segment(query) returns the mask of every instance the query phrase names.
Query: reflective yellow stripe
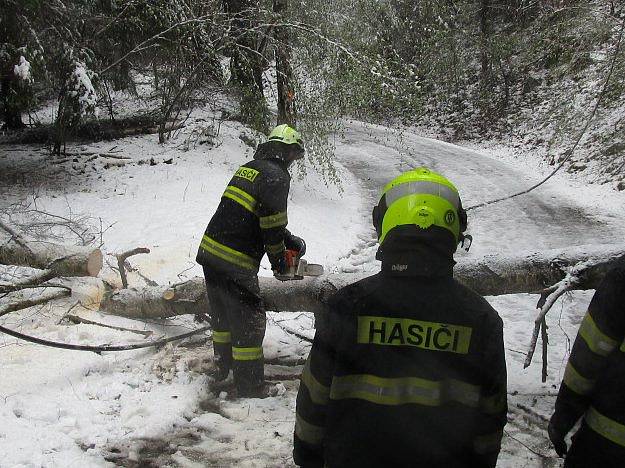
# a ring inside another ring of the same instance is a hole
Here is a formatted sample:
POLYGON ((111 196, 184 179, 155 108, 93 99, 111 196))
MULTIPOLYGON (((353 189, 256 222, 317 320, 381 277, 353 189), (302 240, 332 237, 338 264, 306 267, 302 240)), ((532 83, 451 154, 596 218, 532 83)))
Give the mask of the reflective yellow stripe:
POLYGON ((306 421, 298 414, 296 414, 295 432, 298 438, 307 443, 311 444, 316 445, 320 444, 323 440, 325 428, 311 424, 306 421))
POLYGON ((407 182, 394 186, 385 193, 386 201, 386 205, 389 206, 402 197, 409 196, 415 194, 427 194, 437 196, 446 200, 458 211, 460 201, 458 193, 449 187, 440 183, 429 181, 416 181, 414 182, 407 182))
POLYGON ((475 452, 479 454, 485 454, 497 451, 500 449, 502 436, 503 436, 503 430, 499 430, 499 431, 489 434, 479 436, 474 439, 473 444, 475 452))
POLYGON ((287 213, 286 211, 278 213, 272 215, 261 217, 259 218, 260 222, 260 227, 263 229, 268 229, 281 226, 285 226, 288 224, 287 213))
POLYGON ((239 252, 216 241, 204 234, 200 248, 224 260, 244 268, 252 270, 258 270, 260 264, 251 257, 243 253, 239 252))
POLYGON ((487 397, 482 397, 480 401, 480 410, 487 414, 496 414, 505 410, 507 402, 507 394, 504 392, 487 397))
POLYGON ((257 201, 250 195, 246 192, 234 186, 228 186, 224 192, 222 196, 230 199, 236 202, 252 213, 257 215, 256 211, 257 201))
POLYGON ((384 378, 367 374, 334 377, 331 386, 330 399, 345 399, 349 398, 362 399, 374 403, 386 405, 419 404, 427 406, 440 406, 449 402, 457 402, 472 407, 478 407, 480 399, 480 387, 453 379, 441 381, 433 381, 414 377, 394 378, 384 378))
POLYGON ((245 361, 258 360, 263 359, 263 351, 262 347, 232 347, 232 353, 233 359, 239 361, 245 361))
POLYGON ((621 343, 620 350, 621 352, 625 352, 625 340, 621 343))
POLYGON ((212 335, 214 343, 230 343, 231 341, 231 332, 225 332, 213 331, 213 335, 212 335))
POLYGON ((593 389, 595 384, 595 380, 588 379, 582 376, 574 367, 570 361, 569 361, 566 368, 564 377, 563 382, 572 390, 576 393, 582 395, 586 395, 590 393, 593 389))
POLYGON ((617 341, 611 338, 601 331, 594 321, 590 313, 587 313, 584 318, 580 326, 579 334, 584 340, 593 352, 602 356, 606 356, 612 352, 617 347, 618 343, 617 341))
POLYGON ((283 240, 282 242, 275 244, 269 244, 265 246, 266 253, 267 252, 271 254, 275 254, 280 253, 285 250, 285 245, 283 240))
POLYGON ((611 419, 603 415, 591 406, 585 416, 585 420, 589 427, 602 436, 611 441, 621 446, 625 447, 625 425, 611 419))
POLYGON ((470 347, 472 328, 458 325, 454 325, 408 319, 370 316, 359 316, 358 321, 358 343, 397 346, 412 346, 433 351, 440 351, 467 354, 470 347))
POLYGON ((310 370, 310 359, 308 359, 304 367, 301 377, 301 382, 305 385, 309 392, 312 401, 316 404, 320 404, 324 405, 328 403, 330 392, 330 388, 320 383, 313 375, 310 370))

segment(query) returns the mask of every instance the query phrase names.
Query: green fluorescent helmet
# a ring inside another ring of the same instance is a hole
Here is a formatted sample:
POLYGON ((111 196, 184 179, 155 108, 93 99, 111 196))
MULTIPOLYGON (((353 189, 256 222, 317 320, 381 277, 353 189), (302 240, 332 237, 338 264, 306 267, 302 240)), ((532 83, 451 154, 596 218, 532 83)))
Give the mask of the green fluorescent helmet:
POLYGON ((274 128, 268 137, 268 141, 277 141, 289 145, 298 145, 301 150, 304 150, 304 144, 302 139, 300 133, 291 127, 286 124, 282 124, 274 128))
POLYGON ((448 230, 452 233, 457 244, 460 238, 460 234, 466 230, 466 214, 462 208, 458 191, 454 185, 443 176, 424 167, 420 167, 402 174, 385 186, 378 206, 374 209, 373 216, 374 225, 381 245, 390 231, 399 226, 414 225, 418 228, 425 229, 435 226, 448 230))

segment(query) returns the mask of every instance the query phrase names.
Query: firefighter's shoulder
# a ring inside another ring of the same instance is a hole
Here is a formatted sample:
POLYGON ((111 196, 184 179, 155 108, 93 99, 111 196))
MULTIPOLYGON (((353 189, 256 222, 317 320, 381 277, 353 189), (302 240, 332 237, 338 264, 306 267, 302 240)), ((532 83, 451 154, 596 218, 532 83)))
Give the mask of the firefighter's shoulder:
POLYGON ((453 296, 453 300, 462 305, 464 309, 479 321, 484 320, 488 323, 501 323, 501 319, 498 313, 484 297, 455 279, 453 281, 455 286, 450 292, 453 296))
POLYGON ((259 179, 261 183, 269 183, 270 185, 283 184, 290 184, 290 174, 277 160, 267 159, 253 160, 253 167, 251 164, 248 166, 256 168, 260 173, 260 177, 259 179))
POLYGON ((354 309, 358 302, 378 292, 380 285, 380 273, 360 279, 353 283, 343 287, 333 294, 329 299, 327 303, 331 310, 339 310, 343 313, 354 309))

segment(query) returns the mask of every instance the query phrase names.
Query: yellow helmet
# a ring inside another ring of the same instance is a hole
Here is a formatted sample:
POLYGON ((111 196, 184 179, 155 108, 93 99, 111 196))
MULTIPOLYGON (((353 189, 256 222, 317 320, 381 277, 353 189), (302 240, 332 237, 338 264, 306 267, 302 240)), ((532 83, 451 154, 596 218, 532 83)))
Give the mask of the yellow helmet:
POLYGON ((462 207, 458 191, 452 183, 441 175, 424 167, 420 167, 402 174, 385 186, 380 201, 373 211, 373 220, 380 244, 382 245, 390 231, 399 226, 413 225, 420 229, 427 229, 434 225, 451 232, 457 244, 462 238, 461 234, 466 230, 467 224, 466 212, 462 207))
POLYGON ((291 145, 295 144, 304 151, 304 143, 299 132, 294 129, 286 124, 282 124, 274 128, 268 137, 268 141, 275 141, 280 142, 287 145, 291 145))

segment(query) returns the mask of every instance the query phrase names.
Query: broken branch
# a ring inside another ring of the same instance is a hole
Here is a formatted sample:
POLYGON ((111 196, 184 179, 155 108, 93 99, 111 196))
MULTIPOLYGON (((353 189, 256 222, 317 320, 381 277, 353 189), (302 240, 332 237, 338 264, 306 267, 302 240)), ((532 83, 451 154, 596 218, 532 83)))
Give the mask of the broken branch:
POLYGON ((141 330, 131 329, 109 325, 89 320, 76 315, 68 315, 64 318, 75 324, 82 324, 93 325, 112 329, 120 331, 125 331, 133 333, 140 334, 147 338, 154 334, 152 331, 145 331, 141 330))
POLYGON ((128 282, 126 273, 125 268, 125 263, 126 259, 132 256, 139 254, 147 254, 151 251, 147 248, 135 248, 135 249, 116 255, 117 260, 120 274, 122 282, 122 286, 124 289, 128 287, 128 282))
POLYGON ((580 277, 584 274, 586 269, 592 266, 585 261, 572 267, 565 277, 559 282, 543 291, 537 305, 539 312, 536 318, 533 332, 524 366, 525 369, 530 365, 536 347, 539 331, 543 330, 542 339, 543 337, 543 383, 546 378, 546 343, 547 339, 546 324, 546 315, 556 301, 564 294, 575 287, 581 281, 580 277))
POLYGON ((67 297, 71 295, 71 291, 68 287, 67 289, 61 289, 51 294, 46 294, 34 299, 28 299, 11 302, 0 308, 0 317, 9 313, 21 310, 38 305, 41 305, 58 298, 67 297))
POLYGON ((0 293, 5 293, 12 292, 27 288, 37 287, 53 278, 57 277, 57 273, 54 270, 48 269, 39 272, 29 277, 20 280, 14 283, 6 285, 0 285, 0 293))

